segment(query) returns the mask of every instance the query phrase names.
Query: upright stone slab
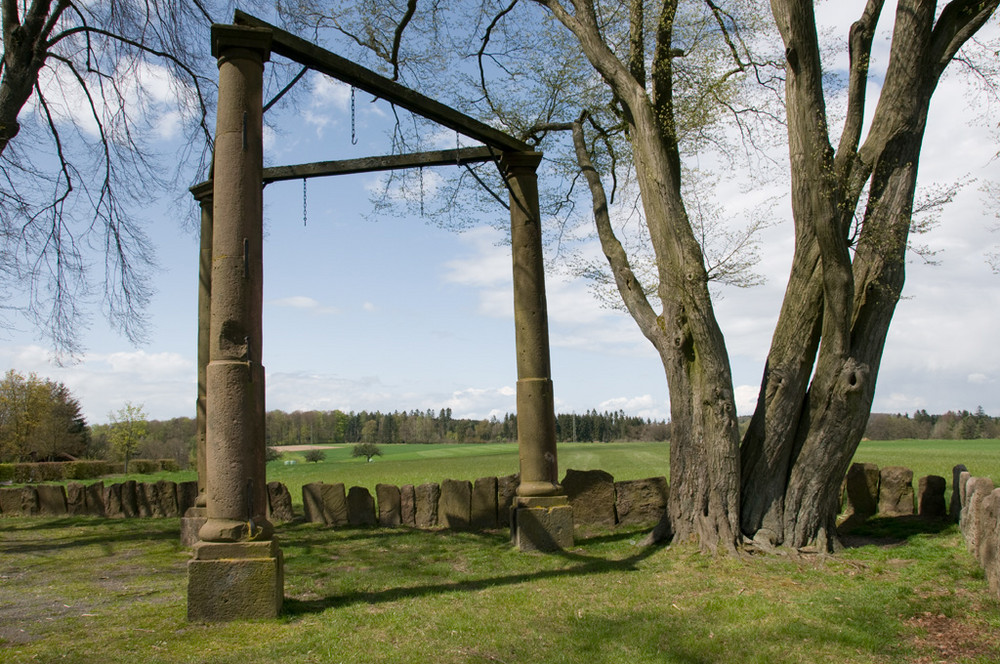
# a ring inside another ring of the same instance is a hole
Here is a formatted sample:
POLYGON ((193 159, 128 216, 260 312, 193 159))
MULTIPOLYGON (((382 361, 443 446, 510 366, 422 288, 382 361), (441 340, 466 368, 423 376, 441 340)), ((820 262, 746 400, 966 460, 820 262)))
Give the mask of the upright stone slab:
POLYGON ((348 521, 351 526, 371 526, 376 524, 375 501, 368 489, 364 487, 353 486, 349 490, 347 495, 348 521))
POLYGON ((519 481, 519 474, 513 474, 499 477, 497 490, 498 498, 498 525, 503 528, 511 526, 511 511, 514 507, 516 496, 516 492, 519 481))
POLYGON ((1000 488, 996 488, 984 497, 980 503, 980 515, 979 519, 980 527, 975 556, 986 574, 988 581, 992 574, 996 574, 999 562, 998 557, 998 540, 1000 525, 1000 488))
POLYGON ((326 484, 322 482, 306 484, 302 488, 306 521, 333 526, 346 526, 349 522, 349 516, 344 483, 326 484))
POLYGON ((913 473, 911 469, 899 466, 890 466, 881 469, 879 488, 879 513, 886 516, 906 516, 914 514, 913 473))
POLYGON ((974 555, 977 551, 981 526, 980 520, 982 515, 981 503, 994 489, 993 483, 989 478, 977 477, 970 477, 966 485, 966 505, 963 509, 965 516, 962 526, 968 551, 974 555))
POLYGON ((611 527, 615 525, 615 488, 613 476, 603 470, 594 470, 580 471, 568 469, 562 485, 573 511, 573 520, 576 525, 598 525, 611 527))
POLYGON ((288 522, 293 521, 295 517, 289 490, 282 482, 273 481, 268 483, 269 517, 272 521, 281 522, 288 522))
POLYGON ((376 493, 378 512, 378 525, 392 527, 402 525, 401 498, 400 488, 394 485, 380 483, 376 485, 376 493))
POLYGON ((415 487, 416 505, 416 510, 415 519, 417 528, 435 528, 438 524, 438 504, 441 494, 441 489, 439 485, 435 483, 425 483, 415 487))
POLYGON ((962 507, 962 502, 960 484, 961 473, 969 471, 964 464, 958 464, 953 467, 952 476, 952 492, 950 502, 950 508, 949 512, 952 520, 957 523, 959 521, 962 507))
POLYGON ((67 513, 72 516, 79 516, 88 514, 86 502, 86 492, 85 487, 82 483, 74 482, 69 482, 66 486, 66 491, 67 513))
POLYGON ((496 529, 498 525, 498 479, 494 477, 477 478, 472 486, 470 528, 477 531, 496 529))
POLYGON ((617 517, 619 525, 654 525, 658 523, 666 511, 669 492, 668 482, 664 476, 637 480, 615 482, 616 508, 617 517))
POLYGON ((943 476, 929 475, 920 478, 918 482, 918 514, 925 519, 943 519, 949 516, 944 496, 947 484, 946 480, 943 476))
POLYGON ((177 484, 177 494, 178 510, 180 514, 186 515, 190 509, 196 506, 199 494, 199 487, 197 481, 189 481, 185 482, 181 482, 177 484))
POLYGON ((177 483, 169 480, 160 480, 153 484, 153 491, 151 497, 151 507, 154 516, 170 518, 176 517, 181 514, 178 509, 177 490, 177 483))
POLYGON ((96 482, 85 486, 85 492, 87 513, 94 516, 105 516, 106 512, 104 498, 105 494, 103 482, 96 482))
POLYGON ((39 500, 35 487, 27 486, 23 487, 0 487, 0 512, 7 516, 31 516, 37 514, 39 510, 39 500))
POLYGON ((878 465, 871 463, 853 463, 849 468, 846 479, 847 508, 846 515, 854 515, 860 518, 872 516, 878 512, 879 481, 880 475, 878 465))
POLYGON ((67 515, 67 503, 65 490, 62 485, 47 485, 43 484, 36 487, 38 499, 38 514, 46 516, 63 516, 67 515))
POLYGON ((140 516, 138 497, 138 483, 134 480, 129 480, 121 484, 121 508, 123 513, 126 518, 135 518, 140 516))
POLYGON ((1000 596, 1000 488, 996 488, 983 502, 983 518, 984 526, 978 548, 978 557, 983 568, 991 591, 994 597, 1000 596))
POLYGON ((446 479, 441 482, 441 494, 438 509, 438 525, 451 530, 468 530, 471 517, 471 497, 472 487, 470 482, 446 479))
POLYGON ((123 495, 124 483, 113 483, 104 488, 103 497, 106 518, 125 518, 126 515, 123 506, 123 495))
POLYGON ((960 497, 960 506, 958 522, 960 527, 961 532, 965 535, 965 521, 967 517, 968 505, 968 481, 972 478, 968 470, 959 472, 958 489, 960 497))
POLYGON ((416 493, 414 485, 407 484, 400 487, 400 497, 401 525, 409 527, 416 527, 416 493))

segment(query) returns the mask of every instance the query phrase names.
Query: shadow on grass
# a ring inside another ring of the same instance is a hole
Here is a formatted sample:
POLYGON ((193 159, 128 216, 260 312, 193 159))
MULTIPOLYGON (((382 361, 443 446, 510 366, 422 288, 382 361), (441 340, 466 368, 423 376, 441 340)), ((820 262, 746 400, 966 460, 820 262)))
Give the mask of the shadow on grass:
POLYGON ((27 524, 22 519, 0 527, 0 535, 7 532, 28 533, 37 533, 37 538, 8 541, 0 541, 0 553, 29 553, 58 550, 65 550, 96 545, 125 544, 132 542, 175 541, 181 549, 179 520, 159 518, 110 520, 91 517, 39 518, 33 523, 27 524), (100 524, 102 532, 98 535, 82 536, 75 528, 85 527, 90 528, 100 524), (137 534, 135 526, 140 524, 145 526, 141 534, 137 534))
MULTIPOLYGON (((283 613, 291 618, 357 604, 376 604, 449 593, 468 593, 496 587, 516 585, 544 579, 581 576, 619 572, 638 571, 638 563, 659 551, 661 547, 647 546, 639 548, 636 554, 622 559, 614 559, 580 553, 579 549, 558 551, 543 555, 559 557, 573 566, 552 570, 543 570, 419 585, 349 592, 306 600, 285 597, 283 613)), ((404 533, 426 537, 431 534, 453 543, 458 538, 481 540, 482 545, 499 548, 509 546, 508 534, 499 531, 485 532, 423 531, 371 530, 348 534, 337 541, 379 540, 383 538, 395 541, 404 533)), ((597 545, 616 542, 637 537, 636 531, 600 535, 580 540, 577 545, 597 545)), ((309 553, 315 548, 329 546, 330 542, 306 542, 299 540, 293 546, 309 553)), ((285 555, 295 555, 289 550, 285 555)))
POLYGON ((931 519, 915 516, 885 517, 872 517, 865 519, 857 519, 853 515, 838 526, 838 533, 845 548, 855 548, 868 545, 891 546, 902 544, 919 535, 940 534, 956 526, 955 522, 949 518, 931 519))

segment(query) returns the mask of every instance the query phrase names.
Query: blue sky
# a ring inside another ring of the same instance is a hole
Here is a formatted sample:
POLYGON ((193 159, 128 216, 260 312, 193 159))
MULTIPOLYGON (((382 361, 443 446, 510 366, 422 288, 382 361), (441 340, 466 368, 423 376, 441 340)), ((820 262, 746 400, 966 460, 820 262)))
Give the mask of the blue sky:
MULTIPOLYGON (((509 250, 500 231, 486 223, 462 233, 442 229, 420 216, 371 218, 371 198, 384 175, 358 175, 309 181, 307 224, 302 223, 302 181, 270 184, 265 190, 265 267, 264 352, 268 409, 404 410, 452 408, 456 417, 486 417, 514 410, 515 365, 509 250)), ((921 164, 921 184, 948 183, 961 176, 973 180, 942 213, 939 226, 917 241, 939 251, 937 267, 913 258, 908 268, 907 284, 891 328, 873 409, 878 412, 942 411, 980 406, 1000 415, 1000 346, 996 342, 1000 311, 1000 276, 993 274, 985 257, 1000 241, 995 214, 980 191, 981 183, 998 179, 996 115, 984 122, 968 99, 961 77, 948 77, 936 95, 921 164)), ((36 332, 19 320, 0 334, 0 370, 32 371, 65 383, 79 399, 89 422, 99 423, 127 400, 143 404, 150 417, 194 416, 198 242, 192 221, 177 218, 184 208, 168 197, 151 205, 149 231, 159 259, 149 343, 137 349, 110 331, 98 314, 85 334, 86 352, 75 365, 56 366, 36 332)), ((650 417, 668 418, 666 382, 658 358, 628 315, 600 307, 585 282, 569 276, 554 263, 547 276, 556 407, 559 412, 614 409, 650 417)), ((716 307, 730 350, 740 413, 751 412, 789 266, 793 236, 785 200, 774 208, 778 223, 764 232, 758 270, 768 277, 766 285, 747 290, 724 289, 716 307)), ((358 145, 352 145, 348 89, 314 80, 312 91, 282 134, 269 133, 265 147, 269 165, 386 154, 389 107, 358 94, 358 145)), ((722 187, 724 202, 737 208, 758 205, 762 192, 744 193, 734 184, 722 187)), ((840 21, 860 11, 861 2, 822 4, 825 19, 840 21)), ((432 191, 438 176, 428 168, 424 183, 432 191)), ((497 204, 492 214, 502 222, 508 213, 497 204)), ((877 42, 876 66, 883 55, 887 44, 877 42)))

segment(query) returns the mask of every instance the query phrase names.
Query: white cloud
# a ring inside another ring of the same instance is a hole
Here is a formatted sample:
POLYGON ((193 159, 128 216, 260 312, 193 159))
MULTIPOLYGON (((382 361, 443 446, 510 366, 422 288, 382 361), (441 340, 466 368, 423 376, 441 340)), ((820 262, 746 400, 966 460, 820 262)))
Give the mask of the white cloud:
POLYGON ((668 400, 656 398, 649 394, 639 396, 627 397, 616 397, 601 402, 596 409, 600 412, 613 412, 621 410, 628 414, 655 420, 669 420, 669 411, 668 400))
POLYGON ((318 315, 325 314, 335 314, 340 313, 336 307, 328 306, 322 304, 313 298, 301 295, 269 300, 266 304, 277 307, 298 309, 311 312, 318 315))
POLYGON ((41 377, 64 383, 79 401, 84 415, 91 424, 106 423, 108 413, 118 409, 127 401, 143 405, 149 416, 154 419, 168 418, 184 415, 193 417, 197 386, 197 370, 194 360, 176 353, 152 353, 142 350, 108 353, 89 353, 81 357, 76 364, 62 367, 54 364, 48 351, 38 346, 32 345, 0 349, 0 360, 6 369, 14 369, 22 373, 35 372, 41 377))

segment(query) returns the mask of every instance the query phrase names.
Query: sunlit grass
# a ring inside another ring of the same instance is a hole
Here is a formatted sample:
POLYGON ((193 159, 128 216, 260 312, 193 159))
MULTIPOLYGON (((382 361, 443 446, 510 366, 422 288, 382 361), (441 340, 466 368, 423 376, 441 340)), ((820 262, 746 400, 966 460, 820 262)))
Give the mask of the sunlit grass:
POLYGON ((264 663, 273 662, 514 662, 618 664, 622 662, 911 663, 918 656, 907 619, 930 611, 981 626, 992 651, 973 662, 996 661, 1000 654, 990 636, 1000 625, 1000 611, 953 525, 936 534, 915 521, 903 527, 879 519, 867 533, 873 543, 830 557, 760 556, 714 558, 685 547, 638 547, 641 530, 607 531, 558 554, 522 554, 511 548, 505 533, 461 534, 400 529, 330 529, 311 524, 287 525, 278 532, 286 559, 285 608, 280 619, 206 626, 185 622, 187 551, 177 543, 177 519, 104 521, 81 518, 56 520, 19 519, 0 522, 0 661, 13 664, 24 662, 264 663))

